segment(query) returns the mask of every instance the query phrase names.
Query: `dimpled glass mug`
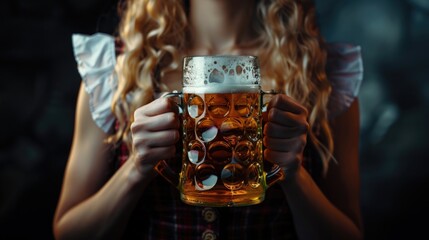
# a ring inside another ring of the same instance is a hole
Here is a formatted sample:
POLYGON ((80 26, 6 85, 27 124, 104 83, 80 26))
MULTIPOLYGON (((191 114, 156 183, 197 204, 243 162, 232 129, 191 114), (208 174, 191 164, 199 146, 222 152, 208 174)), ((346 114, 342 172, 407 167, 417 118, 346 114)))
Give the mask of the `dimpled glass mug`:
POLYGON ((263 97, 266 93, 261 90, 260 81, 260 70, 257 57, 251 56, 194 56, 184 58, 183 67, 183 93, 173 92, 166 95, 166 97, 179 97, 182 111, 182 132, 183 147, 182 168, 180 174, 175 173, 165 161, 161 161, 155 168, 160 174, 179 189, 182 201, 188 204, 203 206, 243 206, 257 204, 264 200, 266 188, 283 178, 283 173, 277 165, 268 164, 263 162, 262 130, 262 119, 263 97))

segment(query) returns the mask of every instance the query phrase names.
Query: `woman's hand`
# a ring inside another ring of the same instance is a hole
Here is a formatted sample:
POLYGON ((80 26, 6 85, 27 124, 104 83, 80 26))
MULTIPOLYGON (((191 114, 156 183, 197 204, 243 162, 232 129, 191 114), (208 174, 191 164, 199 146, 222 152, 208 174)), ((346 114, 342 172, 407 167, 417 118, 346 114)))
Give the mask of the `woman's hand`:
POLYGON ((176 152, 175 145, 179 138, 179 125, 178 109, 175 103, 171 99, 165 98, 160 98, 144 106, 137 109, 134 113, 134 121, 131 125, 132 140, 132 144, 134 155, 135 166, 140 173, 151 171, 156 164, 161 160, 174 157, 176 152))
POLYGON ((263 143, 266 148, 264 151, 264 158, 271 162, 280 166, 283 170, 286 177, 293 175, 300 166, 303 160, 303 151, 307 142, 307 134, 309 127, 307 120, 308 113, 307 109, 291 98, 283 94, 277 94, 269 103, 266 116, 266 123, 264 127, 264 136, 263 143))

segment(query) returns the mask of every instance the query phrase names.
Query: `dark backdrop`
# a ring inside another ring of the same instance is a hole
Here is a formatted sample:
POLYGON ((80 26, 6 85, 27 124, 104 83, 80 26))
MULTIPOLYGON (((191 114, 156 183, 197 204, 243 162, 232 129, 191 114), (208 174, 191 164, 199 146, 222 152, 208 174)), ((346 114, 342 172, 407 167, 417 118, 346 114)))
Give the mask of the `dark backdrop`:
MULTIPOLYGON (((429 179, 429 142, 426 138, 429 133, 428 121, 429 109, 429 0, 317 0, 319 19, 323 34, 328 41, 343 41, 361 45, 363 50, 365 77, 360 91, 361 123, 361 153, 360 157, 362 208, 367 239, 412 239, 426 234, 429 199, 425 193, 429 179)), ((75 104, 80 80, 72 53, 71 33, 111 32, 116 0, 4 0, 0 9, 0 198, 0 239, 31 238, 52 239, 51 224, 72 137, 75 104)))

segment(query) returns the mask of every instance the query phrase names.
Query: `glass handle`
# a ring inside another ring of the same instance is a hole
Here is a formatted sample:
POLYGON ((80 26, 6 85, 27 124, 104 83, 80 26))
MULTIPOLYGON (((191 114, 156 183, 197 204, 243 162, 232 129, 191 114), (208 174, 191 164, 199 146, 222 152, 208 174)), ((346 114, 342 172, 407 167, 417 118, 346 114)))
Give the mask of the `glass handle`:
POLYGON ((271 170, 271 171, 265 173, 266 175, 266 182, 267 188, 271 187, 274 184, 279 181, 284 179, 284 174, 282 170, 278 165, 274 164, 271 170))
POLYGON ((261 89, 261 96, 262 96, 261 100, 261 104, 262 108, 261 110, 263 113, 266 112, 269 102, 274 95, 278 94, 278 92, 274 90, 266 91, 262 91, 261 89), (269 100, 266 101, 266 96, 268 96, 270 97, 269 100))
POLYGON ((179 99, 180 99, 180 101, 176 103, 179 109, 179 114, 182 114, 183 112, 182 103, 183 97, 183 93, 176 90, 171 91, 173 92, 168 92, 161 96, 164 98, 168 98, 175 97, 179 99))
POLYGON ((165 160, 161 160, 154 168, 165 180, 174 186, 174 187, 179 188, 179 183, 180 175, 171 168, 165 160))
MULTIPOLYGON (((159 174, 171 184, 177 188, 179 187, 179 183, 180 175, 171 168, 165 160, 161 160, 154 168, 159 174)), ((174 91, 166 94, 161 97, 167 98, 176 97, 180 99, 180 101, 176 102, 179 108, 179 114, 183 113, 182 105, 182 101, 183 97, 182 93, 178 91, 174 91)))
MULTIPOLYGON (((270 187, 277 182, 284 179, 284 174, 282 170, 278 165, 269 163, 273 166, 271 167, 270 171, 265 172, 266 180, 267 187, 270 187)), ((261 91, 261 95, 262 95, 261 99, 261 103, 262 109, 261 108, 262 113, 266 113, 269 102, 274 95, 278 94, 278 92, 274 90, 269 90, 271 91, 261 91), (265 96, 270 96, 269 100, 266 99, 265 96)), ((266 164, 268 163, 264 163, 264 165, 266 164)))

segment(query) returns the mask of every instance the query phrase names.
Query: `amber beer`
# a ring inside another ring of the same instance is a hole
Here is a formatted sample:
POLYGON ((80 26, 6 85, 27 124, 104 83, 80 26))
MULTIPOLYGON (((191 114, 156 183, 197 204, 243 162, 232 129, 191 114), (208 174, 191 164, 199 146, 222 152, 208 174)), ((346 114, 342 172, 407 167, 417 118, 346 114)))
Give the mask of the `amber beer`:
POLYGON ((245 206, 263 202, 267 188, 283 177, 282 173, 277 165, 268 171, 264 171, 262 148, 261 112, 262 104, 261 97, 264 93, 260 90, 260 77, 259 64, 255 56, 196 56, 184 58, 183 69, 183 92, 170 92, 166 97, 178 97, 182 99, 180 106, 183 110, 183 147, 182 168, 180 174, 176 174, 170 167, 166 161, 161 161, 155 168, 160 174, 179 189, 182 201, 191 205, 208 206, 245 206))
POLYGON ((185 202, 194 203, 211 203, 215 205, 235 205, 239 204, 246 205, 262 202, 264 189, 262 164, 262 142, 260 138, 261 133, 260 94, 259 89, 254 86, 219 86, 215 88, 199 87, 184 88, 184 119, 183 129, 184 133, 183 142, 184 149, 183 158, 186 162, 182 171, 187 177, 182 179, 181 186, 183 192, 182 197, 185 202))

